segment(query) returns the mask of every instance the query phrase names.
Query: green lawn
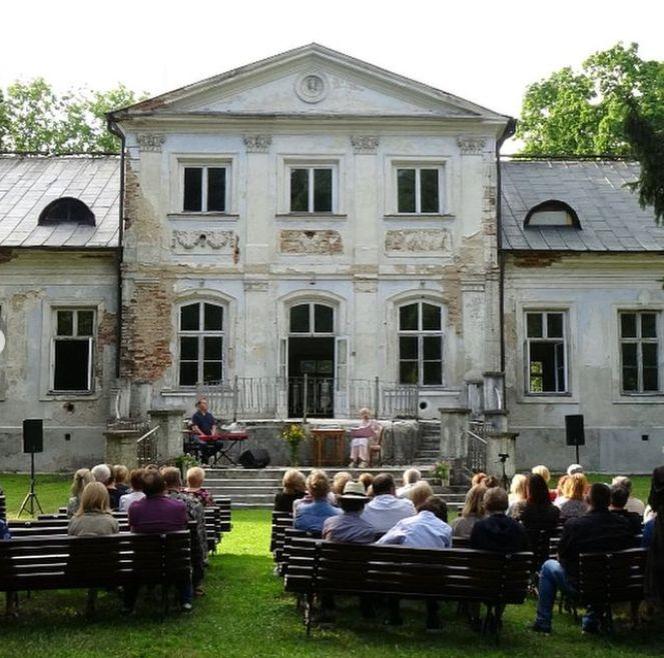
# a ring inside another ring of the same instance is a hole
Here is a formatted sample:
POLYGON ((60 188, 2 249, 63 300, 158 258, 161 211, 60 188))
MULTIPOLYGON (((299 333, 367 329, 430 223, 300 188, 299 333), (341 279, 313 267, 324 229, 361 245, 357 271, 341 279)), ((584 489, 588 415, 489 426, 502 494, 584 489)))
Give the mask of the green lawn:
MULTIPOLYGON (((19 620, 0 618, 0 657, 113 656, 123 657, 284 656, 413 656, 534 656, 541 652, 549 657, 593 656, 604 657, 661 655, 664 638, 663 625, 634 632, 621 627, 613 640, 583 636, 568 615, 555 615, 553 636, 539 637, 524 629, 534 616, 533 601, 507 609, 501 644, 498 648, 474 634, 455 616, 452 605, 443 606, 444 633, 432 637, 422 632, 421 605, 406 605, 405 625, 397 630, 361 620, 352 602, 341 602, 336 629, 315 632, 308 641, 292 598, 282 592, 281 581, 272 574, 272 560, 268 552, 269 530, 269 511, 234 511, 234 529, 224 539, 206 577, 206 596, 196 601, 195 611, 187 617, 176 613, 160 624, 146 600, 140 602, 136 616, 124 619, 115 596, 100 594, 97 620, 91 624, 77 614, 84 608, 84 592, 35 593, 30 600, 23 598, 19 620)), ((43 506, 52 512, 66 500, 67 481, 53 476, 40 476, 37 490, 43 506)), ((0 476, 0 482, 8 494, 10 511, 15 511, 28 486, 25 476, 0 476)))

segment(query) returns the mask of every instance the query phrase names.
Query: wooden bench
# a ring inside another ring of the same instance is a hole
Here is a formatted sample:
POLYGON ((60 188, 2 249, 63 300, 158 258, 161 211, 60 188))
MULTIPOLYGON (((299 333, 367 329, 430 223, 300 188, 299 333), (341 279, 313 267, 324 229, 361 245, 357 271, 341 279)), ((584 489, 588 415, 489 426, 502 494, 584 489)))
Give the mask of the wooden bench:
POLYGON ((433 550, 387 546, 345 544, 313 539, 293 538, 290 545, 284 584, 286 591, 302 595, 305 599, 305 619, 307 634, 310 635, 314 595, 329 594, 390 596, 413 599, 430 599, 460 602, 484 603, 486 612, 482 625, 482 633, 493 633, 497 638, 502 622, 502 616, 505 605, 523 603, 527 595, 534 556, 529 552, 508 554, 462 549, 433 550))
POLYGON ((0 542, 0 591, 6 592, 7 612, 15 612, 19 591, 36 591, 41 590, 114 588, 130 585, 162 586, 162 613, 167 611, 167 586, 188 581, 191 575, 190 531, 180 531, 166 534, 122 534, 94 537, 74 537, 61 535, 16 537, 7 542, 0 542))
POLYGON ((4 521, 6 521, 7 516, 6 511, 6 499, 5 495, 0 495, 0 519, 4 521))

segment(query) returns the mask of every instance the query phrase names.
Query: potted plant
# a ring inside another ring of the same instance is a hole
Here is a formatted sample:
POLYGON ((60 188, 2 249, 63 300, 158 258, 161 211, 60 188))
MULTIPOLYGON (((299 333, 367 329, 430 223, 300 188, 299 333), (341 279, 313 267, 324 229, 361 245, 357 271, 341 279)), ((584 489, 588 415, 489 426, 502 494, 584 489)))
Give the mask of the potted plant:
POLYGON ((294 467, 299 466, 299 449, 301 444, 306 438, 306 433, 304 427, 299 424, 289 424, 284 427, 281 434, 282 439, 287 443, 290 454, 290 465, 294 467))
POLYGON ((434 465, 433 474, 435 479, 439 481, 441 486, 449 486, 450 466, 449 462, 445 461, 439 461, 434 465))

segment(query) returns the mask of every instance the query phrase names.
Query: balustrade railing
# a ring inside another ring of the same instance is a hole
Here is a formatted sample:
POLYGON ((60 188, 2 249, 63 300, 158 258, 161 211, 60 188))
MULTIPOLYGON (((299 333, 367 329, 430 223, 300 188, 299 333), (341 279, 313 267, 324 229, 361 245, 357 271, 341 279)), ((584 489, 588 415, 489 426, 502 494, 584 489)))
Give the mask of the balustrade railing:
POLYGON ((466 466, 471 473, 486 472, 487 462, 487 449, 488 443, 484 435, 485 429, 483 421, 471 421, 469 429, 466 432, 466 443, 467 449, 466 466))

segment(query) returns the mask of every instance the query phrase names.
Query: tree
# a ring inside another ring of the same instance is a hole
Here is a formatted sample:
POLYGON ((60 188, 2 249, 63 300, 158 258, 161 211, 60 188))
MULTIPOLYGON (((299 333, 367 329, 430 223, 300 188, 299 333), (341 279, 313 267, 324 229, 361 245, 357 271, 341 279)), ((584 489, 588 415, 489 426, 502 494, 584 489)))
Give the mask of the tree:
POLYGON ((523 154, 572 155, 608 154, 613 155, 633 155, 632 148, 624 131, 629 99, 633 99, 642 118, 656 126, 664 126, 664 62, 642 60, 638 54, 638 45, 633 43, 626 47, 620 42, 608 50, 595 53, 584 62, 579 73, 568 67, 555 72, 548 78, 529 85, 524 96, 516 137, 524 141, 523 154))
POLYGON ((0 150, 45 152, 54 154, 88 152, 118 152, 120 147, 119 139, 107 131, 105 112, 131 104, 147 96, 143 94, 139 97, 123 85, 104 91, 94 91, 82 89, 59 94, 41 77, 27 82, 16 82, 8 86, 4 93, 0 89, 0 150))

